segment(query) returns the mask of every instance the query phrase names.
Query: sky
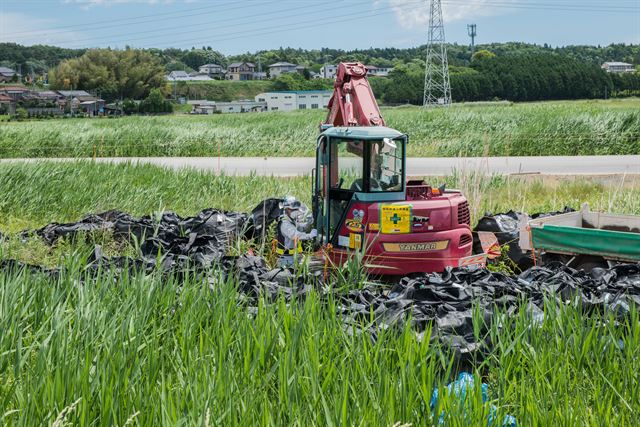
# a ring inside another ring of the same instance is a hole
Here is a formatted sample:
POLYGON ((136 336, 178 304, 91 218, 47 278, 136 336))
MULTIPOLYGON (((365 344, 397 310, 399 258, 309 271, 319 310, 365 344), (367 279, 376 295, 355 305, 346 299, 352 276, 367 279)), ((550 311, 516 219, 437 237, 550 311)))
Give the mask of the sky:
MULTIPOLYGON (((426 43, 429 14, 428 0, 79 0, 0 0, 0 42, 15 42, 28 45, 47 44, 73 48, 100 47, 185 48, 209 46, 227 55, 284 47, 312 49, 325 47, 347 49, 378 47, 413 47, 426 43)), ((580 44, 605 45, 612 43, 640 43, 640 0, 442 0, 446 40, 468 45, 467 24, 477 24, 477 44, 496 42, 518 41, 559 46, 580 44)))

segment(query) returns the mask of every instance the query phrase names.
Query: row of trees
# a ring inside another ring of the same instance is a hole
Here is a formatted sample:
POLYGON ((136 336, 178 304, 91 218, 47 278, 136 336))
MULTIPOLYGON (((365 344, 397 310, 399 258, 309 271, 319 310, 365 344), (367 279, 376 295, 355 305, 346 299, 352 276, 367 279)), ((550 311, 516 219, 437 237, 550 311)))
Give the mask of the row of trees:
MULTIPOLYGON (((283 61, 305 65, 316 72, 324 63, 333 63, 356 60, 369 64, 381 66, 391 66, 397 63, 408 63, 416 59, 424 59, 426 55, 426 46, 405 49, 393 48, 376 48, 349 50, 323 48, 310 50, 289 48, 282 48, 230 56, 226 56, 208 45, 200 48, 182 49, 173 48, 163 49, 147 49, 146 52, 155 57, 170 71, 177 70, 197 70, 199 66, 209 63, 215 63, 225 66, 232 62, 240 61, 259 62, 265 67, 273 63, 283 61)), ((478 45, 479 50, 484 49, 493 52, 496 56, 554 54, 596 64, 608 61, 619 61, 640 64, 640 44, 613 44, 606 46, 575 46, 555 47, 525 43, 510 42, 478 45)), ((67 49, 50 46, 23 46, 13 43, 0 43, 0 58, 4 66, 15 67, 20 66, 25 73, 33 69, 37 74, 57 65, 63 60, 80 57, 86 53, 86 49, 67 49)), ((448 48, 449 64, 456 66, 470 66, 471 52, 469 46, 449 43, 448 48)))
MULTIPOLYGON (((600 98, 617 95, 622 96, 640 95, 640 74, 614 75, 606 73, 597 65, 554 54, 520 55, 509 55, 499 56, 482 54, 474 57, 471 67, 451 67, 451 77, 452 97, 454 101, 476 101, 498 99, 521 101, 600 98)), ((396 66, 387 79, 372 79, 373 88, 376 94, 381 94, 382 100, 387 103, 404 103, 421 104, 424 81, 424 61, 414 60, 409 63, 396 66)))
MULTIPOLYGON (((468 66, 451 65, 452 94, 455 101, 471 101, 497 99, 524 101, 556 99, 598 98, 608 96, 623 96, 640 95, 639 74, 613 75, 604 72, 596 62, 577 59, 570 55, 563 55, 550 48, 524 44, 498 44, 494 53, 484 49, 476 52, 468 66)), ((179 49, 153 50, 120 50, 102 49, 88 50, 79 57, 62 60, 59 65, 49 71, 49 82, 53 89, 79 89, 91 91, 109 102, 126 98, 145 99, 156 89, 162 96, 170 93, 165 78, 167 59, 178 57, 195 67, 208 62, 224 63, 228 58, 210 48, 185 51, 179 49)), ((421 103, 424 80, 424 61, 418 56, 392 62, 384 56, 403 56, 410 52, 416 53, 420 48, 413 49, 371 49, 346 53, 340 50, 325 49, 319 50, 283 49, 261 53, 261 57, 270 61, 281 60, 299 63, 307 57, 319 62, 324 56, 329 62, 352 60, 385 65, 384 60, 395 67, 388 78, 372 78, 372 84, 378 97, 386 103, 421 103)), ((261 87, 265 90, 293 90, 332 89, 331 80, 309 80, 308 76, 293 73, 283 75, 261 87)), ((617 50, 619 55, 635 55, 640 46, 613 45, 602 49, 617 50)), ((577 48, 576 52, 591 52, 596 48, 577 48)), ((70 55, 68 51, 62 50, 59 55, 70 55)), ((253 60, 251 53, 242 60, 253 60)), ((456 50, 451 48, 450 55, 457 55, 456 50)), ((158 107, 160 112, 164 112, 166 107, 158 107)), ((185 88, 175 92, 182 94, 185 88)), ((251 93, 242 97, 253 97, 251 93)))

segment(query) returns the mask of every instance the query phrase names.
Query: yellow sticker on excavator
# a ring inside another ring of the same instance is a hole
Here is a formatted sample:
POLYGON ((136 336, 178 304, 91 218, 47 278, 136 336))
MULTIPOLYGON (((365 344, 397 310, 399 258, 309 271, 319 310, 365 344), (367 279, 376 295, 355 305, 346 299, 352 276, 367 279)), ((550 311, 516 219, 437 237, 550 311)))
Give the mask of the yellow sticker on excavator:
POLYGON ((380 212, 380 216, 381 232, 384 234, 406 234, 411 232, 411 205, 381 205, 380 212))
POLYGON ((349 239, 349 247, 352 249, 360 249, 362 244, 362 238, 361 234, 351 233, 350 232, 349 239))

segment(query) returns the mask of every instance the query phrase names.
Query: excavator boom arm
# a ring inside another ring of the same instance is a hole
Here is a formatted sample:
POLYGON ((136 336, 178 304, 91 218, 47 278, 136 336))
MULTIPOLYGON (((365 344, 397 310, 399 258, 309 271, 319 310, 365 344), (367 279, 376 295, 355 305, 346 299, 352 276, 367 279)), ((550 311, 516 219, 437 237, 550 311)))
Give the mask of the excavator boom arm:
POLYGON ((367 69, 362 63, 340 63, 337 72, 333 95, 328 105, 330 111, 324 124, 336 126, 386 126, 372 90, 367 79, 367 69))

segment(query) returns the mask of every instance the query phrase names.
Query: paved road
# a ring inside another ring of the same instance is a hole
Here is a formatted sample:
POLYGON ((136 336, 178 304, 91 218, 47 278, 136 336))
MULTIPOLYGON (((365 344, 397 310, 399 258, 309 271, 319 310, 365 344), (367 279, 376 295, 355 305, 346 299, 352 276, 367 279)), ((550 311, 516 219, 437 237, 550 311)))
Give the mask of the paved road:
MULTIPOLYGON (((475 171, 488 174, 534 174, 557 175, 597 175, 620 174, 640 174, 640 155, 631 156, 586 156, 574 157, 566 156, 544 157, 503 157, 481 158, 408 158, 408 176, 440 176, 448 174, 455 170, 462 172, 475 171)), ((203 158, 199 157, 183 158, 149 157, 151 158, 98 158, 97 162, 120 163, 128 162, 137 163, 146 163, 178 169, 191 168, 221 172, 231 175, 248 175, 252 173, 263 175, 292 176, 309 174, 314 166, 314 158, 203 158)), ((2 159, 0 163, 22 161, 26 162, 43 161, 72 161, 76 159, 2 159)))

